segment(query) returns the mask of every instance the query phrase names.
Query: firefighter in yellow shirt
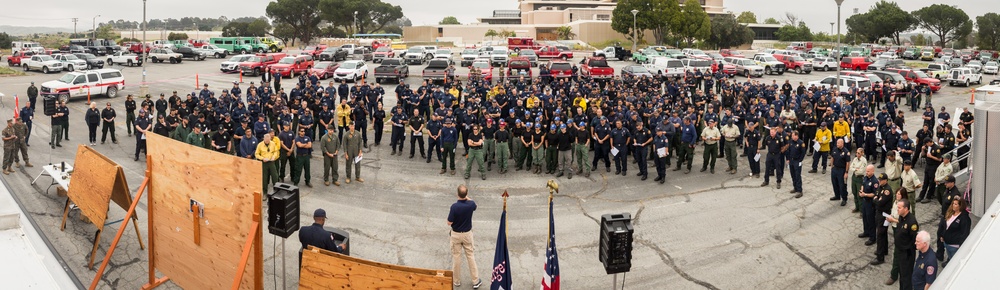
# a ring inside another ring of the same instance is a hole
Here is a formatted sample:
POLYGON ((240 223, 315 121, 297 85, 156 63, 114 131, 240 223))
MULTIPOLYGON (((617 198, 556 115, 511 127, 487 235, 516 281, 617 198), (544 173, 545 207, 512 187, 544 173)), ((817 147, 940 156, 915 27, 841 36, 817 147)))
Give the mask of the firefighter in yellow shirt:
MULTIPOLYGON (((845 120, 843 114, 834 122, 833 131, 833 136, 834 140, 841 139, 845 138, 849 138, 850 132, 850 127, 849 123, 845 120)), ((845 139, 845 145, 850 144, 849 140, 845 139)))
POLYGON ((276 162, 280 155, 280 139, 274 136, 273 130, 264 135, 263 141, 259 143, 256 149, 255 154, 256 159, 262 162, 263 169, 262 171, 263 193, 268 193, 268 187, 279 181, 275 160, 276 162))
POLYGON ((831 130, 829 130, 827 122, 822 122, 817 131, 814 141, 820 145, 820 147, 813 156, 812 170, 808 173, 816 173, 819 162, 821 159, 823 167, 822 173, 826 174, 828 156, 830 151, 830 144, 833 139, 831 130))
POLYGON ((526 106, 528 109, 532 109, 541 104, 540 100, 536 95, 532 94, 527 99, 526 106))

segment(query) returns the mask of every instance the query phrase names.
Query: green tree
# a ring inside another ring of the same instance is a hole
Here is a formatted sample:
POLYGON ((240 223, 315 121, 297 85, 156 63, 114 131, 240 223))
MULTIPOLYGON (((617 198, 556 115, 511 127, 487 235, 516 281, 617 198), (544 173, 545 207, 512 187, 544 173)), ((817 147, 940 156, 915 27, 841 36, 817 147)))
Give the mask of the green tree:
POLYGON ((174 33, 172 32, 168 34, 168 39, 169 41, 180 40, 185 40, 189 39, 188 35, 185 33, 174 33))
POLYGON ((900 34, 910 30, 916 23, 916 18, 911 14, 903 10, 894 2, 889 2, 882 0, 874 5, 866 14, 870 16, 872 22, 877 24, 875 27, 875 34, 879 37, 889 37, 893 39, 896 44, 901 44, 900 34))
POLYGON ((634 17, 636 32, 636 38, 640 39, 644 39, 645 32, 649 30, 653 32, 657 44, 662 44, 665 36, 667 36, 679 20, 680 14, 680 7, 677 0, 621 0, 612 13, 612 29, 626 36, 627 39, 632 40, 633 30, 633 16, 630 10, 635 10, 639 11, 634 17))
POLYGON ((368 33, 374 31, 379 31, 397 20, 403 18, 401 6, 388 4, 378 0, 316 0, 320 2, 318 9, 322 14, 322 18, 337 26, 343 27, 350 33, 368 33))
POLYGON ((977 34, 977 43, 980 49, 995 50, 1000 49, 1000 14, 994 13, 987 13, 976 18, 977 34))
POLYGON ((812 34, 810 29, 806 26, 804 22, 799 22, 797 26, 789 25, 782 26, 775 34, 779 39, 781 41, 812 41, 812 34))
POLYGON ((8 33, 4 32, 0 32, 0 47, 5 48, 11 47, 13 39, 8 33))
POLYGON ((452 16, 446 16, 448 17, 444 17, 439 23, 439 24, 444 25, 459 25, 461 24, 456 17, 452 16))
POLYGON ((707 41, 716 47, 721 48, 727 48, 736 47, 748 43, 752 43, 754 35, 753 31, 745 25, 738 22, 738 19, 732 14, 726 14, 712 18, 711 23, 711 34, 707 41))
POLYGON ((388 25, 382 29, 382 32, 387 33, 395 34, 399 34, 402 35, 403 33, 403 28, 399 26, 395 25, 388 25))
POLYGON ((745 11, 738 14, 740 15, 735 18, 738 23, 742 23, 755 24, 757 23, 757 18, 756 16, 753 12, 749 11, 745 11))
POLYGON ((271 35, 281 40, 289 46, 294 46, 297 36, 297 32, 295 28, 290 25, 286 23, 280 22, 276 22, 276 25, 275 25, 271 35))
POLYGON ((768 18, 764 20, 764 24, 780 24, 780 22, 774 18, 772 17, 773 18, 768 18))
POLYGON ((880 35, 880 24, 875 22, 872 14, 866 13, 854 15, 846 19, 845 23, 848 29, 848 34, 852 35, 852 40, 859 37, 862 42, 874 42, 884 35, 880 35))
POLYGON ((315 8, 320 4, 320 0, 277 0, 274 2, 270 2, 265 10, 266 14, 269 18, 273 19, 276 24, 286 24, 292 31, 292 35, 285 35, 286 37, 297 38, 305 43, 309 43, 320 31, 318 26, 322 20, 320 16, 320 10, 315 8))
POLYGON ((492 29, 488 29, 484 35, 484 37, 487 37, 491 39, 491 40, 494 38, 499 36, 499 34, 496 30, 492 29))
POLYGON ((112 26, 108 25, 103 25, 98 27, 97 26, 96 37, 99 39, 105 39, 114 41, 121 38, 121 34, 114 30, 112 26))
POLYGON ((503 28, 505 29, 501 29, 498 33, 497 36, 502 38, 515 37, 517 36, 515 31, 509 30, 505 28, 503 28))
POLYGON ((687 0, 681 8, 681 20, 677 22, 673 30, 677 35, 687 42, 688 46, 692 46, 696 40, 703 40, 709 38, 712 32, 710 19, 708 15, 701 6, 698 0, 687 0))
POLYGON ((258 18, 248 24, 247 29, 248 36, 262 37, 267 35, 267 33, 272 29, 271 25, 268 21, 264 19, 258 18))
POLYGON ((968 15, 962 10, 952 6, 943 4, 935 4, 912 12, 919 27, 929 31, 939 38, 941 47, 945 46, 945 43, 963 38, 972 32, 972 23, 968 15))
POLYGON ((575 34, 570 26, 562 26, 558 28, 557 27, 556 32, 557 36, 559 40, 569 40, 575 38, 575 34))
POLYGON ((226 37, 248 36, 248 29, 249 23, 243 22, 231 22, 222 28, 222 36, 226 37))

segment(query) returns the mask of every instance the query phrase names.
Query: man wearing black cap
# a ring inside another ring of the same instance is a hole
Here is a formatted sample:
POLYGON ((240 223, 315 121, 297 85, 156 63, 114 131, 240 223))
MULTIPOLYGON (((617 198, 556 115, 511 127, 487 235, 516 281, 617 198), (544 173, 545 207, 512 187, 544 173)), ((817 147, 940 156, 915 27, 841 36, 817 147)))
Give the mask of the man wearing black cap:
POLYGON ((751 171, 749 176, 759 178, 761 174, 760 165, 760 161, 758 156, 761 143, 761 139, 760 134, 757 129, 757 123, 753 119, 747 120, 748 126, 745 131, 744 146, 744 154, 748 159, 748 164, 751 171))
POLYGON ((886 223, 886 218, 891 212, 893 203, 894 195, 891 189, 888 185, 888 175, 883 173, 878 176, 878 191, 874 198, 876 234, 876 249, 875 253, 876 257, 869 263, 872 265, 878 265, 884 263, 884 256, 888 254, 888 244, 887 239, 888 223, 886 223))
POLYGON ((334 242, 332 234, 324 229, 323 227, 327 218, 325 210, 321 209, 316 209, 313 214, 314 222, 312 225, 300 228, 299 238, 302 245, 302 249, 308 248, 308 246, 312 246, 333 252, 342 253, 346 247, 346 243, 337 244, 334 242))
POLYGON ((31 108, 32 111, 35 111, 35 106, 38 94, 38 88, 36 87, 34 82, 32 81, 29 86, 27 90, 27 93, 31 108))
POLYGON ((146 150, 146 134, 151 133, 152 123, 146 115, 146 110, 140 110, 138 118, 135 121, 135 126, 136 147, 134 159, 137 162, 139 158, 140 152, 146 150))
POLYGON ((686 117, 683 122, 683 126, 681 128, 681 144, 678 145, 678 150, 679 151, 676 168, 673 171, 679 171, 684 163, 687 162, 687 169, 684 174, 690 173, 693 160, 693 152, 695 144, 697 141, 697 130, 692 123, 692 118, 686 117))
POLYGON ((927 197, 928 202, 934 199, 936 186, 933 181, 938 167, 941 164, 943 151, 937 144, 935 144, 931 138, 926 138, 924 141, 924 149, 920 153, 926 157, 926 162, 923 181, 928 181, 927 186, 922 187, 916 202, 927 203, 922 201, 927 197))

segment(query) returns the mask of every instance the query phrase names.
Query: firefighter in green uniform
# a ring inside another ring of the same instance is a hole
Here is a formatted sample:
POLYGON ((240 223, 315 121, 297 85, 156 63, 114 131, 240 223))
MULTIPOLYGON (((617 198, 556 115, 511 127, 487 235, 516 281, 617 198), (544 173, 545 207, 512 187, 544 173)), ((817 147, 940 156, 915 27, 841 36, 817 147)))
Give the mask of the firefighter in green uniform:
POLYGON ((2 136, 4 143, 3 166, 3 174, 8 175, 13 171, 11 167, 17 148, 16 143, 18 142, 18 138, 15 133, 13 126, 13 121, 10 119, 8 119, 6 128, 2 130, 2 136))
POLYGON ((477 125, 473 126, 472 134, 468 136, 467 144, 470 149, 465 171, 464 178, 469 180, 472 166, 474 162, 478 165, 478 171, 480 172, 482 181, 486 179, 485 174, 484 157, 483 146, 485 142, 483 134, 481 132, 481 128, 477 125))
POLYGON ((340 139, 337 137, 336 126, 332 123, 327 126, 327 134, 321 137, 320 145, 323 155, 324 164, 323 168, 324 176, 323 174, 324 184, 328 187, 331 183, 330 174, 332 170, 332 183, 337 186, 340 186, 338 171, 338 161, 337 157, 340 152, 340 139))
POLYGON ((501 119, 499 123, 499 130, 495 133, 496 151, 496 162, 498 165, 499 173, 503 174, 507 172, 508 164, 508 160, 510 156, 509 143, 512 137, 510 131, 506 130, 507 125, 505 121, 501 119))

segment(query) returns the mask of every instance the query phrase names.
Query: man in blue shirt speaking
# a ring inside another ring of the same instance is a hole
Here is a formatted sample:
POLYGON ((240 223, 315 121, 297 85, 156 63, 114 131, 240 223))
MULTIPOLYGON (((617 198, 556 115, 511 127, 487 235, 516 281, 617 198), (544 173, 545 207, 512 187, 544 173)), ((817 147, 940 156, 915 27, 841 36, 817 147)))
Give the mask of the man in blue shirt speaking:
POLYGON ((447 219, 450 227, 451 225, 450 240, 453 263, 453 270, 455 285, 457 287, 461 285, 460 272, 461 257, 463 250, 470 269, 473 286, 474 289, 478 289, 483 283, 479 277, 474 255, 474 247, 472 229, 472 220, 473 214, 477 207, 476 203, 468 197, 468 188, 464 185, 459 185, 457 189, 458 200, 452 205, 447 219))

